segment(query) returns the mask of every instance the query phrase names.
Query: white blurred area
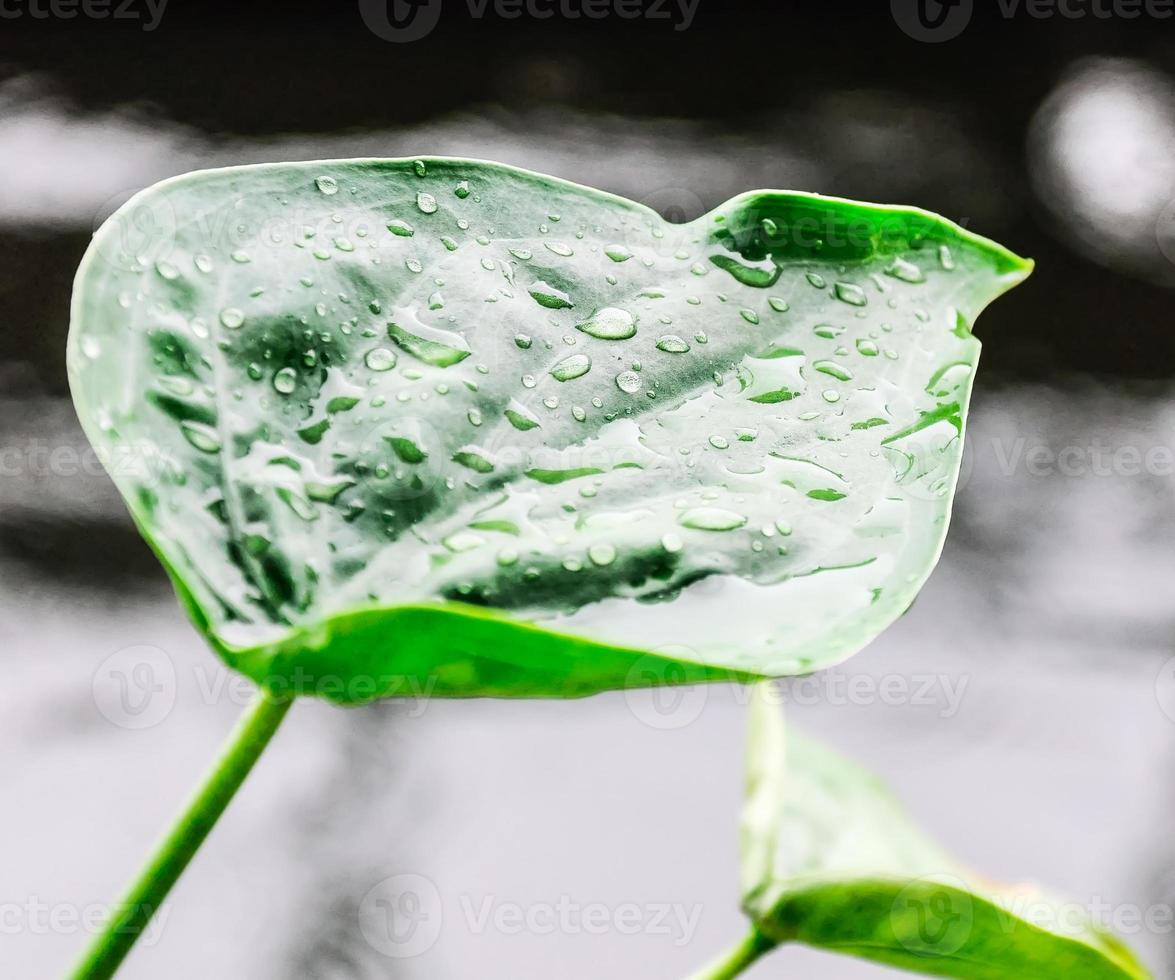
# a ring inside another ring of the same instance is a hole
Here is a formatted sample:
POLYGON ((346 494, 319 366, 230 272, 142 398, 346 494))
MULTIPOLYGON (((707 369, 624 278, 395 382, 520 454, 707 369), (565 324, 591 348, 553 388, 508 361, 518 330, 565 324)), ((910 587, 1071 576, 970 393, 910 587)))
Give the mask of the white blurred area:
MULTIPOLYGON (((592 980, 605 977, 684 978, 739 937, 736 830, 742 778, 743 705, 733 688, 694 691, 687 722, 663 724, 651 703, 621 693, 572 703, 455 702, 345 710, 303 702, 173 897, 158 942, 135 952, 124 973, 127 980, 376 980, 592 980), (522 933, 470 923, 470 908, 556 904, 565 897, 577 905, 672 905, 699 910, 689 939, 646 931, 522 933), (388 958, 364 939, 358 912, 371 888, 395 874, 423 875, 436 889, 436 943, 412 958, 388 958)), ((1175 446, 1175 400, 1169 390, 1117 391, 1092 382, 996 389, 980 373, 963 484, 944 561, 908 615, 834 676, 876 690, 886 677, 932 679, 929 703, 852 703, 840 681, 795 690, 789 717, 887 778, 927 830, 994 879, 1039 881, 1083 905, 1146 909, 1175 901, 1168 836, 1175 725, 1175 679, 1168 668, 1175 606, 1175 483, 1159 464, 1097 463, 1105 454, 1175 446), (962 696, 952 709, 943 699, 944 683, 962 696)), ((958 191, 975 227, 1021 202, 980 191, 994 166, 949 115, 909 107, 885 93, 845 93, 811 109, 804 146, 789 144, 783 118, 768 134, 713 133, 694 123, 480 109, 408 130, 253 141, 220 139, 128 112, 86 116, 29 78, 0 87, 0 226, 91 227, 136 188, 189 168, 274 159, 443 153, 496 159, 603 186, 688 217, 749 186, 786 186, 913 202, 965 175, 976 187, 958 191)), ((0 552, 0 781, 0 901, 78 908, 110 901, 199 777, 242 707, 242 695, 186 621, 160 573, 125 580, 97 554, 55 573, 21 553, 0 552), (152 728, 125 729, 101 713, 93 681, 114 652, 137 644, 157 647, 173 666, 175 704, 152 728)), ((1041 110, 1033 137, 1037 185, 1074 245, 1105 261, 1157 278, 1155 220, 1175 191, 1171 80, 1136 63, 1100 62, 1078 69, 1041 110)), ((0 478, 0 512, 35 531, 71 538, 70 555, 87 554, 97 527, 134 534, 104 477, 21 474, 0 478)), ((85 941, 80 932, 21 930, 0 935, 0 978, 60 976, 85 941)), ((3 441, 82 446, 67 401, 0 400, 3 441)), ((848 979, 896 975, 880 967, 797 949, 777 953, 746 975, 848 979)), ((1160 977, 1173 975, 1171 934, 1124 934, 1160 977)))
POLYGON ((1029 135, 1029 152, 1034 186, 1058 224, 1058 232, 1099 263, 1162 284, 1175 285, 1175 78, 1143 62, 1127 59, 1102 58, 1085 60, 1074 66, 1038 111, 1029 135))

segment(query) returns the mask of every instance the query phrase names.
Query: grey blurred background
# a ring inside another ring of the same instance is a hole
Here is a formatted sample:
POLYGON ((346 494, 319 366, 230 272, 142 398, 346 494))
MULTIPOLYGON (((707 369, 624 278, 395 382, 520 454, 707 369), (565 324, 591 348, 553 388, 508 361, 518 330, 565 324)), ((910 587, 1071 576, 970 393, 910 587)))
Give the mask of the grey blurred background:
MULTIPOLYGON (((936 29, 909 4, 638 3, 641 17, 575 18, 553 1, 515 19, 450 0, 426 37, 388 39, 382 3, 74 6, 15 0, 0 12, 0 859, 0 977, 58 977, 216 751, 249 694, 204 648, 85 445, 67 396, 63 353, 71 276, 94 228, 136 189, 187 169, 264 160, 448 154, 497 159, 603 187, 685 220, 750 187, 790 188, 928 207, 1037 259, 1036 275, 987 314, 976 330, 985 343, 955 520, 943 562, 911 613, 848 665, 785 688, 791 718, 887 778, 927 829, 992 878, 1041 881, 1119 929, 1160 977, 1175 977, 1175 853, 1168 830, 1175 789, 1175 328, 1175 22, 1161 5, 951 6, 936 29)), ((672 978, 685 976, 738 937, 736 849, 745 695, 716 686, 670 698, 621 693, 573 703, 388 703, 353 711, 302 703, 124 973, 140 980, 672 978)), ((806 951, 785 950, 755 966, 749 977, 880 978, 890 970, 806 951)))

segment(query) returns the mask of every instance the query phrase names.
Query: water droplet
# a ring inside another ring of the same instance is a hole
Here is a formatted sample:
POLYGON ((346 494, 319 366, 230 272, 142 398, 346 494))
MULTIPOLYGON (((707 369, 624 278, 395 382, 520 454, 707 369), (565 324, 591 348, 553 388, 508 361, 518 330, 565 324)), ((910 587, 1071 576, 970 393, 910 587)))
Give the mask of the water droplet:
POLYGON ((819 289, 825 288, 826 282, 823 277, 816 273, 810 272, 805 273, 805 277, 812 286, 819 289))
POLYGON ((515 335, 514 341, 517 347, 524 350, 532 348, 532 338, 528 334, 520 334, 515 335))
POLYGON ((885 271, 887 275, 905 282, 914 284, 924 282, 926 278, 918 265, 897 256, 885 271))
POLYGON ((194 264, 198 271, 206 274, 211 272, 213 268, 213 263, 210 257, 203 254, 194 257, 194 264))
POLYGON ((621 244, 613 244, 606 247, 604 251, 605 255, 614 262, 620 263, 626 261, 631 258, 633 253, 625 246, 621 244))
POLYGON ((614 307, 607 307, 598 311, 587 321, 576 326, 578 329, 597 339, 612 340, 621 340, 633 337, 637 331, 636 320, 632 314, 625 310, 614 307))
POLYGON ((468 447, 453 454, 452 460, 478 473, 487 474, 493 471, 495 467, 492 461, 478 449, 468 447))
POLYGON ((634 394, 640 391, 642 387, 642 382, 640 376, 634 371, 623 371, 616 376, 615 383, 620 390, 628 394, 634 394))
POLYGON ((870 302, 865 296, 865 291, 861 287, 849 282, 838 282, 834 288, 837 298, 843 303, 847 303, 851 306, 865 306, 870 302))
POLYGON ((595 565, 603 567, 609 565, 615 560, 617 553, 615 547, 608 543, 601 542, 593 544, 589 547, 587 552, 589 560, 595 565))
POLYGON ((822 392, 823 399, 828 403, 833 404, 839 402, 841 397, 840 393, 838 391, 831 389, 827 389, 822 392))
POLYGON ((555 365, 550 372, 551 376, 562 382, 573 380, 587 374, 591 367, 591 358, 585 354, 574 354, 555 365))
POLYGON ((859 353, 865 356, 873 357, 878 355, 879 351, 878 345, 874 341, 864 338, 856 340, 856 347, 859 353))
POLYGON ((323 194, 329 196, 336 194, 338 190, 338 184, 334 177, 326 175, 315 177, 315 184, 318 190, 323 194))
POLYGON ((464 339, 457 333, 426 326, 409 313, 399 318, 412 325, 410 329, 395 322, 390 322, 387 327, 388 336, 403 350, 422 361, 437 367, 449 367, 462 361, 472 353, 464 339))
POLYGON ((221 311, 219 315, 219 319, 222 325, 229 329, 237 329, 241 327, 244 321, 244 315, 239 309, 230 307, 221 311))
POLYGON ((413 161, 413 169, 417 177, 425 177, 427 173, 426 165, 424 161, 418 159, 413 161))
POLYGON ((179 276, 179 270, 175 265, 166 260, 160 260, 155 263, 155 268, 158 275, 163 279, 169 281, 175 281, 179 276))
POLYGON ((391 234, 401 237, 409 237, 413 236, 415 230, 413 226, 407 222, 399 219, 395 219, 387 223, 386 227, 391 234))
POLYGON ((449 550, 455 553, 459 553, 475 549, 485 544, 485 539, 479 535, 465 531, 458 531, 448 536, 442 540, 442 544, 449 550))
POLYGON ((724 437, 720 435, 711 435, 708 440, 710 445, 717 449, 722 450, 729 448, 729 441, 724 437))
POLYGON ((497 553, 496 560, 498 565, 502 567, 509 567, 515 565, 519 559, 519 553, 514 548, 504 548, 497 553))
POLYGON ((787 312, 789 309, 789 305, 783 298, 773 296, 768 299, 769 304, 773 310, 780 313, 787 312))
POLYGON ((429 454, 418 443, 411 439, 403 436, 384 436, 384 441, 387 442, 399 460, 410 465, 417 465, 424 462, 429 454))
POLYGON ((853 377, 852 373, 844 366, 832 361, 823 360, 813 362, 813 368, 818 371, 832 377, 842 381, 850 381, 853 377))
POLYGON ((364 362, 371 371, 381 372, 391 370, 395 365, 397 361, 395 353, 385 348, 379 347, 368 351, 364 358, 364 362))
POLYGON ((275 390, 284 395, 290 394, 296 389, 297 383, 297 375, 293 368, 285 367, 275 373, 272 383, 275 390))
POLYGON ((687 353, 690 349, 690 345, 683 339, 676 335, 669 334, 659 337, 655 347, 664 352, 673 353, 687 353))
POLYGON ((682 525, 695 530, 716 531, 726 531, 736 529, 743 526, 747 523, 747 518, 735 512, 715 507, 696 507, 687 510, 681 514, 679 520, 682 525))
POLYGON ((508 251, 512 256, 521 261, 529 261, 533 256, 531 250, 524 248, 509 248, 508 251))
POLYGON ((420 191, 416 197, 416 203, 419 210, 425 214, 433 214, 438 210, 438 205, 435 197, 431 193, 420 191))
POLYGON ((760 323, 760 319, 758 315, 755 311, 748 308, 739 309, 740 316, 747 322, 753 325, 756 325, 760 323))
POLYGON ((942 268, 947 271, 952 271, 955 267, 955 262, 950 247, 945 244, 939 245, 938 253, 939 261, 942 268))
MULTIPOLYGON (((765 260, 754 265, 744 265, 728 255, 710 256, 710 261, 719 268, 727 272, 741 284, 757 288, 768 288, 777 282, 782 272, 781 268, 769 260, 765 260)), ((697 274, 699 266, 695 266, 692 270, 697 274)))
POLYGON ((215 429, 207 425, 189 420, 181 421, 181 431, 186 440, 198 451, 210 454, 218 453, 221 449, 221 444, 219 436, 215 429))
POLYGON ((565 257, 569 257, 574 254, 573 249, 569 246, 563 243, 557 242, 544 242, 545 247, 554 254, 565 257))
POLYGON ((525 406, 512 398, 504 411, 505 416, 515 429, 522 431, 528 431, 540 426, 540 420, 525 406))
POLYGON ((672 532, 668 532, 661 536, 661 544, 665 551, 671 554, 680 553, 684 547, 684 543, 682 539, 678 534, 672 532))
POLYGON ((539 280, 530 286, 528 291, 531 296, 539 305, 549 309, 559 309, 570 308, 574 306, 568 293, 543 281, 539 280))
POLYGON ((470 193, 470 186, 468 180, 462 180, 455 186, 454 191, 455 196, 463 200, 469 197, 470 193))
POLYGON ((927 385, 925 390, 930 394, 936 397, 947 397, 957 392, 971 376, 972 369, 970 364, 963 362, 957 362, 945 366, 934 373, 927 385))

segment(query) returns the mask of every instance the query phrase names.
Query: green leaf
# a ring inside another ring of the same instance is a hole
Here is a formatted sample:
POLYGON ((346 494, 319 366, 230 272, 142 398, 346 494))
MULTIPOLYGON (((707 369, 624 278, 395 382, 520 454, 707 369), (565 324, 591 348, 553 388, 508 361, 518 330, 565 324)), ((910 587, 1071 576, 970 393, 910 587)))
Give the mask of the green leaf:
POLYGON ((777 191, 748 192, 689 224, 669 224, 641 205, 548 177, 482 162, 433 159, 277 164, 192 173, 140 193, 99 230, 76 279, 69 351, 71 388, 86 431, 111 468, 141 530, 162 559, 195 621, 230 664, 254 677, 351 702, 389 694, 567 696, 638 684, 801 673, 852 655, 908 607, 935 562, 946 530, 978 344, 969 327, 985 304, 1026 276, 1030 263, 929 213, 777 191))
POLYGON ((921 834, 878 780, 827 749, 784 728, 783 717, 766 681, 758 686, 752 705, 749 742, 748 789, 741 830, 742 876, 745 909, 758 935, 773 943, 797 942, 930 975, 989 980, 1017 977, 1100 980, 1149 977, 1147 971, 1121 942, 1094 924, 1085 911, 1030 886, 1001 887, 961 865, 921 834))

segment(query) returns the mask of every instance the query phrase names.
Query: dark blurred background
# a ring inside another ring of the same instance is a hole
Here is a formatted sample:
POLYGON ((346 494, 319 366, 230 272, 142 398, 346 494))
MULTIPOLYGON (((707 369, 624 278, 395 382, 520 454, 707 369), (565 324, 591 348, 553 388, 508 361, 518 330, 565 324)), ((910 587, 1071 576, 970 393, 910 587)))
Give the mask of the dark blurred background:
MULTIPOLYGON (((0 977, 58 975, 84 939, 84 928, 36 927, 33 909, 107 902, 213 751, 244 699, 194 637, 75 424, 63 372, 71 277, 95 227, 136 190, 184 170, 264 160, 443 154, 495 159, 607 188, 683 221, 751 187, 789 188, 929 208, 1037 260, 1036 274, 983 317, 977 331, 985 346, 955 524, 943 565, 910 615, 836 676, 935 678, 934 703, 847 702, 836 680, 797 700, 792 714, 889 778, 932 831, 995 877, 1041 879, 1087 907, 1170 909, 1175 859, 1165 828, 1173 794, 1175 499, 1172 486, 1175 260, 1175 13, 1161 1, 1093 0, 1060 6, 921 0, 866 4, 637 0, 640 17, 570 17, 582 0, 534 0, 545 18, 445 0, 436 26, 418 10, 413 40, 386 38, 385 4, 113 0, 108 8, 9 0, 0 10, 0 643, 0 897, 23 909, 0 935, 0 977), (109 697, 111 677, 150 678, 151 710, 128 718, 109 697)), ((717 687, 685 722, 664 724, 649 705, 618 695, 570 705, 386 705, 351 713, 308 704, 181 888, 159 939, 130 962, 127 977, 671 977, 685 975, 737 935, 735 852, 742 708, 735 694, 717 687), (469 904, 555 902, 564 894, 581 903, 664 902, 701 910, 691 935, 504 932, 470 923, 469 904), (397 874, 421 875, 436 891, 436 943, 392 957, 357 924, 364 898, 397 874)), ((751 975, 866 977, 887 970, 791 951, 751 975)), ((1173 929, 1123 930, 1161 976, 1173 976, 1173 929)))

